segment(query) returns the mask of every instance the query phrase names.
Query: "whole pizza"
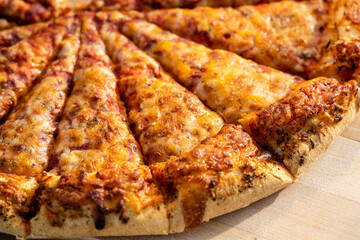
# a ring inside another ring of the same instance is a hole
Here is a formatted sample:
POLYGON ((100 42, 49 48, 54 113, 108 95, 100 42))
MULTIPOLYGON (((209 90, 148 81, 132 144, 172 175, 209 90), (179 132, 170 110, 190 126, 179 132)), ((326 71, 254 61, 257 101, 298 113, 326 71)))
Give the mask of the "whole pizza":
POLYGON ((242 208, 291 184, 318 158, 353 120, 359 108, 358 85, 360 81, 360 0, 314 0, 304 1, 246 0, 0 0, 0 145, 0 231, 20 237, 33 238, 62 238, 96 236, 120 236, 166 234, 189 230, 214 217, 242 208))

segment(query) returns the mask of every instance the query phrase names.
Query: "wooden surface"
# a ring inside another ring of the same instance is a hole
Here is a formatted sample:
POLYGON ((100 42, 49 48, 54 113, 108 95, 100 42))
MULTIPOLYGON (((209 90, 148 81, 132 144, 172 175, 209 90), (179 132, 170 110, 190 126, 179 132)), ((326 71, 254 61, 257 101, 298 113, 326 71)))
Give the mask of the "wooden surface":
MULTIPOLYGON (((359 113, 355 121, 335 142, 305 174, 301 176, 298 182, 281 191, 248 207, 214 219, 188 232, 166 236, 109 238, 104 239, 139 240, 151 239, 168 240, 178 240, 189 239, 193 240, 208 239, 283 239, 324 239, 328 240, 335 239, 360 239, 360 117, 359 113)), ((10 236, 0 234, 0 239, 15 239, 10 236)), ((85 238, 85 240, 97 240, 97 238, 85 238)))

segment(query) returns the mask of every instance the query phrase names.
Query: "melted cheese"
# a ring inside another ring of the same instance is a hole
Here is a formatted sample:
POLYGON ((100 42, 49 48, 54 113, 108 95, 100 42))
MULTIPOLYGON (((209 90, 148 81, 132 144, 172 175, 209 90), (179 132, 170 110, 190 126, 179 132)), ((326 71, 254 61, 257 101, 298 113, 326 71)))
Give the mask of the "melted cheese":
POLYGON ((261 109, 268 106, 288 93, 298 84, 302 82, 301 78, 294 77, 264 66, 258 65, 251 61, 244 59, 233 53, 221 50, 211 50, 205 47, 178 37, 174 35, 162 30, 154 25, 141 20, 132 20, 124 22, 122 29, 124 33, 161 63, 178 81, 193 92, 212 109, 218 113, 229 123, 235 123, 247 114, 261 109))
POLYGON ((33 84, 56 54, 62 40, 67 34, 71 34, 76 26, 74 17, 65 17, 58 19, 32 38, 27 40, 22 41, 8 48, 2 49, 0 56, 0 120, 9 113, 16 104, 19 98, 23 96, 33 84))
POLYGON ((83 15, 83 19, 81 45, 77 66, 74 76, 74 87, 66 105, 62 119, 59 125, 59 134, 55 145, 52 166, 54 166, 53 172, 68 173, 82 170, 87 171, 98 171, 108 168, 115 168, 127 162, 141 163, 142 161, 138 146, 134 138, 129 129, 126 117, 126 112, 124 107, 116 93, 116 86, 117 80, 111 70, 110 61, 105 52, 105 47, 100 38, 97 32, 95 24, 92 20, 92 15, 83 15))
POLYGON ((138 138, 144 154, 149 164, 166 161, 168 160, 169 156, 179 156, 191 150, 203 140, 208 137, 214 136, 219 131, 223 124, 221 117, 204 106, 198 98, 179 85, 164 72, 159 64, 140 50, 124 36, 111 29, 115 29, 109 25, 104 25, 101 32, 103 38, 114 63, 120 80, 119 85, 120 91, 129 111, 129 117, 130 123, 134 125, 135 134, 138 138))
POLYGON ((157 10, 146 14, 147 19, 163 28, 212 48, 228 50, 255 61, 278 69, 307 77, 307 73, 314 68, 331 36, 327 31, 327 24, 329 20, 328 5, 322 2, 293 2, 292 1, 256 6, 247 6, 236 9, 230 8, 218 8, 200 7, 192 10, 184 9, 157 10))
POLYGON ((39 83, 35 86, 15 113, 11 115, 5 123, 0 128, 0 171, 15 174, 23 174, 29 176, 33 176, 45 170, 47 166, 49 157, 48 153, 53 141, 53 135, 56 130, 57 123, 56 120, 60 115, 68 92, 76 58, 76 55, 79 44, 78 35, 64 40, 62 44, 62 48, 57 59, 50 65, 39 83))
POLYGON ((36 24, 32 24, 24 26, 17 27, 7 30, 0 31, 0 47, 8 47, 13 45, 22 40, 27 39, 32 36, 42 28, 48 25, 48 23, 34 23, 36 24))
POLYGON ((51 10, 46 8, 41 4, 39 3, 35 3, 31 4, 26 1, 22 0, 4 0, 0 2, 0 6, 2 10, 2 14, 11 18, 18 20, 19 22, 32 23, 46 20, 50 18, 51 14, 51 10))

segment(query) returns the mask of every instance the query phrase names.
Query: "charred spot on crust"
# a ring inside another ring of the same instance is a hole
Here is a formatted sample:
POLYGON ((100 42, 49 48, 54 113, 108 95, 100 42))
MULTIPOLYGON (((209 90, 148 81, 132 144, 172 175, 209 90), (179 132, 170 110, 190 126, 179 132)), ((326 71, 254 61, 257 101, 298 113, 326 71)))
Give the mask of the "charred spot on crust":
POLYGON ((106 220, 105 221, 105 216, 102 214, 97 214, 99 215, 95 217, 94 221, 96 229, 100 230, 104 229, 106 220))
POLYGON ((305 164, 305 157, 303 156, 300 157, 299 165, 302 166, 305 164))

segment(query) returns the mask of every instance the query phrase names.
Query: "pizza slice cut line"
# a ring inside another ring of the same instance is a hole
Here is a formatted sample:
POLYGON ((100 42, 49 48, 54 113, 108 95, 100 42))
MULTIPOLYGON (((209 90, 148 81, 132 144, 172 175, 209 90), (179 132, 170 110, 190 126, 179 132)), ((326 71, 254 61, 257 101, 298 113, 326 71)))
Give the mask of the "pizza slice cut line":
POLYGON ((179 37, 166 31, 162 30, 155 25, 141 20, 132 20, 120 13, 113 12, 111 21, 119 25, 120 29, 126 35, 142 49, 162 64, 166 71, 176 78, 176 80, 196 95, 208 106, 224 118, 225 122, 230 123, 235 123, 249 113, 258 111, 287 95, 293 89, 303 81, 301 78, 289 75, 265 66, 259 65, 249 60, 246 60, 235 54, 224 50, 212 50, 203 46, 179 37))
POLYGON ((81 44, 74 76, 74 87, 65 108, 54 150, 54 158, 55 162, 51 171, 39 177, 42 188, 39 197, 40 210, 30 223, 32 236, 41 237, 45 236, 62 237, 82 237, 87 235, 100 236, 162 234, 167 233, 169 223, 167 217, 162 195, 153 182, 150 170, 142 161, 142 157, 137 143, 129 128, 126 118, 126 113, 116 92, 117 79, 111 70, 111 63, 106 54, 105 47, 97 30, 93 14, 89 13, 81 14, 82 27, 81 44))
POLYGON ((40 23, 36 23, 24 26, 20 26, 16 27, 6 30, 0 31, 0 48, 7 47, 9 47, 23 40, 27 39, 31 37, 35 34, 42 28, 48 25, 50 23, 38 22, 40 23))
POLYGON ((56 20, 48 26, 44 28, 31 38, 20 42, 10 47, 0 49, 0 120, 2 120, 16 105, 19 99, 24 96, 33 85, 41 74, 58 52, 60 44, 64 38, 74 33, 76 29, 76 17, 72 16, 67 16, 56 19, 56 20))
POLYGON ((126 104, 130 123, 134 125, 134 132, 138 139, 143 151, 146 161, 148 165, 158 162, 166 161, 170 156, 179 156, 195 147, 203 140, 208 137, 214 136, 224 124, 221 117, 207 108, 192 94, 178 84, 166 74, 159 64, 152 59, 139 49, 124 36, 118 33, 115 27, 111 24, 102 24, 101 33, 114 64, 115 71, 119 79, 119 87, 121 96, 126 104))
POLYGON ((330 4, 319 1, 306 1, 302 2, 284 1, 252 6, 245 6, 238 8, 220 8, 200 7, 193 9, 162 9, 143 13, 146 20, 156 24, 163 29, 169 30, 178 35, 204 45, 213 49, 224 49, 238 54, 243 57, 288 73, 299 75, 309 80, 309 73, 314 71, 328 44, 336 33, 329 25, 330 21, 330 4))
POLYGON ((57 129, 57 122, 62 112, 66 97, 69 91, 72 79, 76 56, 79 45, 79 32, 73 34, 74 35, 64 39, 57 57, 48 67, 39 81, 25 98, 23 102, 17 109, 6 121, 0 128, 0 158, 1 160, 0 171, 4 173, 8 173, 20 175, 34 176, 48 169, 49 153, 54 141, 54 135, 57 129))

